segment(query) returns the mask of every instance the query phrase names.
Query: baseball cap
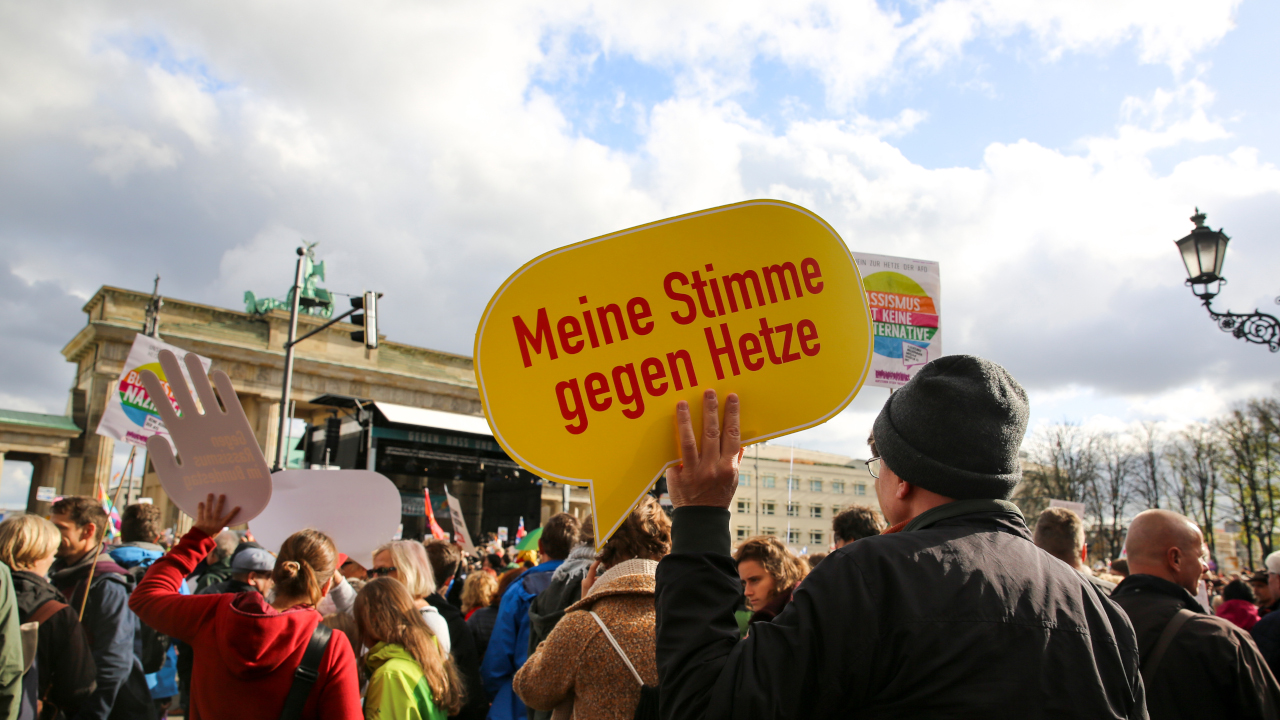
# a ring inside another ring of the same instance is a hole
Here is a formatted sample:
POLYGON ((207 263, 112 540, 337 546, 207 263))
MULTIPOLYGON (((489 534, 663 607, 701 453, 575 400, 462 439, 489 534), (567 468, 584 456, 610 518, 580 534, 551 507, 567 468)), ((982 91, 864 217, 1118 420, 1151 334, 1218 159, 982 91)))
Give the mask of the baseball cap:
POLYGON ((232 570, 239 572, 270 572, 274 570, 275 558, 267 551, 260 548, 248 548, 236 555, 232 562, 232 570))
POLYGON ((1276 551, 1268 555, 1265 561, 1265 565, 1268 572, 1272 574, 1280 574, 1280 551, 1276 551))

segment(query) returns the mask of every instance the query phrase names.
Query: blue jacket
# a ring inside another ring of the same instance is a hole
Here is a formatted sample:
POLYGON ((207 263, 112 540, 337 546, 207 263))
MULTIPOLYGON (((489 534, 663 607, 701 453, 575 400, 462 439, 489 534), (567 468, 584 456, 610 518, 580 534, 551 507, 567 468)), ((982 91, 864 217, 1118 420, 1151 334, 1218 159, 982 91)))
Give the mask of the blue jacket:
POLYGON ((513 676, 527 660, 529 639, 529 609, 533 599, 550 584, 554 571, 565 561, 555 560, 538 565, 526 571, 508 588, 501 601, 495 623, 481 668, 481 676, 492 703, 488 716, 488 720, 526 720, 526 706, 512 690, 513 676))
MULTIPOLYGON (((172 644, 167 652, 164 665, 158 672, 145 675, 152 699, 161 699, 170 698, 179 694, 176 667, 177 660, 176 649, 172 644)), ((163 548, 149 543, 131 543, 114 549, 109 554, 116 563, 127 570, 136 567, 148 568, 164 554, 163 548)), ((135 653, 141 657, 140 638, 135 637, 135 653)), ((180 595, 190 594, 185 583, 179 586, 180 595)))
MULTIPOLYGON (((133 581, 126 570, 120 566, 106 553, 99 558, 88 594, 82 625, 87 635, 97 670, 97 688, 71 720, 104 720, 114 713, 115 717, 148 717, 154 710, 141 666, 134 649, 134 639, 139 620, 127 605, 133 581)), ((50 582, 63 593, 73 607, 79 607, 85 592, 84 585, 92 559, 91 553, 70 566, 60 559, 56 560, 51 571, 50 582)))

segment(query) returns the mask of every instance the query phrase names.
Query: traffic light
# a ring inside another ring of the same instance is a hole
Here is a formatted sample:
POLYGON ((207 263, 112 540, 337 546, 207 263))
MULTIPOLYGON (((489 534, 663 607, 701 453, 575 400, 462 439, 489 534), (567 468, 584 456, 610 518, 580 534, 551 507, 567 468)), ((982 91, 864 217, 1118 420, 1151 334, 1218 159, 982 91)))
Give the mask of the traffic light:
POLYGON ((351 316, 350 320, 353 324, 363 326, 363 330, 352 332, 351 337, 354 342, 362 343, 369 349, 376 349, 378 340, 377 321, 377 300, 381 293, 366 292, 360 297, 352 297, 350 301, 353 307, 357 312, 351 316))

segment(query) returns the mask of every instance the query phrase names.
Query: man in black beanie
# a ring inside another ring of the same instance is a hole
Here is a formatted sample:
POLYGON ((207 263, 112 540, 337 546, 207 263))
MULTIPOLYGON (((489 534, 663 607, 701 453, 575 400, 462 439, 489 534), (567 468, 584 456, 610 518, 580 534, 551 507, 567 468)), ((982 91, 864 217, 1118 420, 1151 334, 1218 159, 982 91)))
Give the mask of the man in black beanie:
POLYGON ((1002 367, 972 356, 946 356, 928 364, 887 402, 873 426, 873 458, 867 462, 889 530, 834 551, 797 587, 791 604, 773 622, 759 623, 740 641, 734 615, 743 593, 730 555, 729 512, 741 456, 738 398, 726 397, 722 434, 715 391, 704 393, 702 438, 694 437, 688 404, 676 405, 683 464, 667 471, 668 488, 674 505, 672 553, 660 562, 656 582, 657 651, 663 718, 1037 718, 1147 718, 1134 631, 1124 613, 1069 567, 1036 547, 1019 509, 1008 500, 1021 477, 1019 449, 1028 419, 1026 392, 1002 367))

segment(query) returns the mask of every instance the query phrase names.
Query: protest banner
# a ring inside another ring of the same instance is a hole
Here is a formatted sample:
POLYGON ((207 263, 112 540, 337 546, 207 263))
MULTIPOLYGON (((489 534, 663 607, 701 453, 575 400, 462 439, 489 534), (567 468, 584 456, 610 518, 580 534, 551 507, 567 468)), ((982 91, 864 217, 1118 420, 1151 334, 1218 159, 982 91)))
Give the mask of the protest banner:
POLYGON ((690 402, 696 432, 700 432, 702 395, 708 388, 741 396, 743 445, 803 430, 833 417, 853 399, 864 381, 871 353, 871 320, 858 269, 843 241, 825 221, 801 207, 778 201, 760 199, 664 220, 560 248, 530 261, 504 282, 489 303, 477 329, 474 358, 483 407, 494 436, 511 458, 538 476, 590 488, 598 544, 603 544, 645 492, 679 456, 673 418, 678 400, 690 402))
POLYGON ((909 381, 922 366, 942 355, 940 316, 940 287, 939 266, 937 262, 854 252, 862 278, 873 322, 874 345, 869 382, 880 387, 897 388, 909 381))
MULTIPOLYGON (((158 361, 159 353, 166 349, 182 359, 188 352, 140 333, 135 337, 121 373, 108 397, 108 401, 96 431, 100 435, 137 446, 145 446, 148 439, 154 435, 168 436, 163 422, 140 379, 142 371, 150 371, 157 376, 172 402, 173 398, 165 371, 158 361)), ((209 370, 212 361, 197 355, 205 372, 209 370)))
POLYGON ((372 567, 372 556, 377 547, 391 540, 398 533, 401 519, 401 494, 392 481, 378 473, 366 470, 285 470, 271 475, 272 491, 271 502, 249 526, 263 546, 274 551, 293 533, 305 528, 318 529, 330 536, 339 551, 347 554, 365 567, 372 567))
POLYGON ((146 445, 151 461, 169 498, 188 516, 196 518, 199 504, 211 493, 227 495, 227 508, 241 507, 235 523, 247 522, 263 511, 272 496, 272 485, 267 465, 228 376, 219 370, 211 375, 218 388, 216 396, 200 357, 189 353, 182 359, 187 372, 185 377, 175 353, 163 348, 158 354, 159 366, 170 382, 164 385, 152 368, 143 368, 138 377, 150 397, 170 396, 170 401, 154 405, 169 435, 152 434, 146 445), (192 393, 192 388, 201 400, 198 408, 192 393))
POLYGON ((447 484, 444 489, 453 527, 453 536, 454 542, 462 546, 465 553, 474 553, 475 549, 462 512, 459 500, 450 493, 447 484))

